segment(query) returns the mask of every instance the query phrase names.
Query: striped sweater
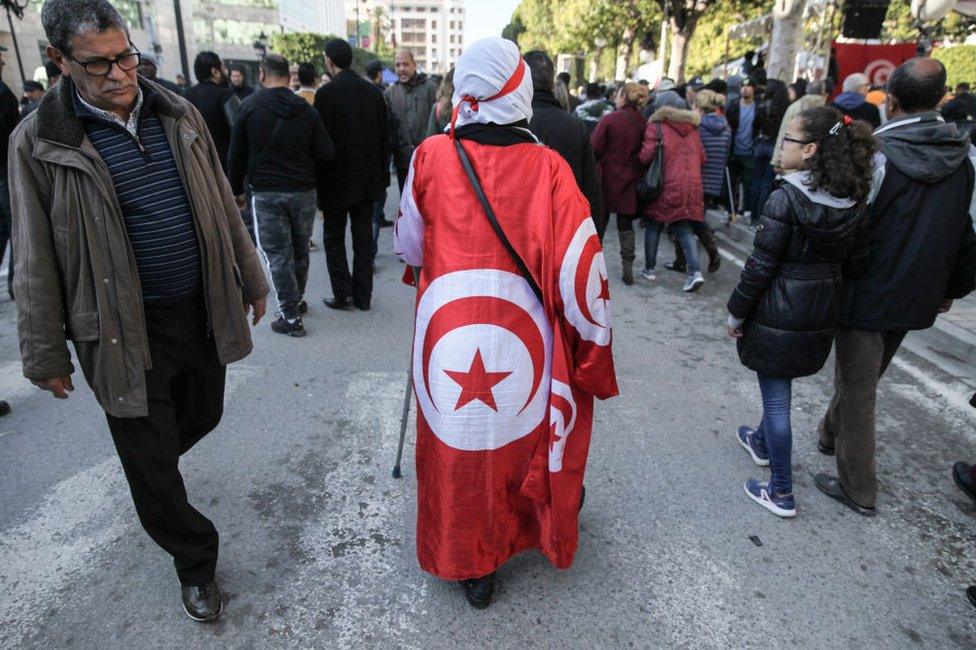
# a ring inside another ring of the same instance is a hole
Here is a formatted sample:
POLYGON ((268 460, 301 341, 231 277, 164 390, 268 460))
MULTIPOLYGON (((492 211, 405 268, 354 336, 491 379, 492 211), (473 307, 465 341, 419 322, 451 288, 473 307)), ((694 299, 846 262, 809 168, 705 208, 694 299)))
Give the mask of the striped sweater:
POLYGON ((161 121, 152 109, 151 97, 147 97, 138 120, 137 138, 118 125, 109 122, 90 111, 76 99, 76 112, 84 121, 87 135, 108 168, 122 212, 128 237, 136 260, 144 301, 167 300, 194 294, 201 286, 201 261, 195 224, 190 205, 161 121))

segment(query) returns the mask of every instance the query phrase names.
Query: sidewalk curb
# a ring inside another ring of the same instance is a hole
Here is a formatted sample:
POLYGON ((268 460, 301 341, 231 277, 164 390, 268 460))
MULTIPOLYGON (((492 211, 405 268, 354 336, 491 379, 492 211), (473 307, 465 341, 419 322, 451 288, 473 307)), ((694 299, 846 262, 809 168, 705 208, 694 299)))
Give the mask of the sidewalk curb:
MULTIPOLYGON (((937 365, 943 365, 947 362, 956 369, 963 366, 976 367, 976 334, 954 323, 939 318, 933 327, 926 330, 910 332, 909 337, 913 343, 912 347, 919 351, 927 351, 926 357, 937 356, 937 365)), ((727 248, 744 259, 751 253, 754 230, 740 222, 728 225, 725 212, 718 210, 706 210, 706 221, 727 248)))

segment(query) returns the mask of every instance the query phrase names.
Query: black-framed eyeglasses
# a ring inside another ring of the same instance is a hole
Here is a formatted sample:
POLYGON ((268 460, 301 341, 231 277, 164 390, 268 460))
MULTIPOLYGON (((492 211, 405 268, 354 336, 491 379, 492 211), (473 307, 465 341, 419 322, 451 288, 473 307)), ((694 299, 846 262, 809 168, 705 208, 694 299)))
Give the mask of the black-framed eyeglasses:
POLYGON ((137 50, 133 50, 119 55, 113 59, 96 59, 85 62, 77 60, 69 54, 65 53, 64 56, 70 60, 83 67, 88 75, 105 77, 110 73, 114 64, 121 70, 127 72, 137 68, 141 61, 141 53, 137 50))
POLYGON ((810 144, 812 141, 806 141, 793 138, 789 136, 784 136, 783 141, 786 142, 790 142, 802 145, 810 144))

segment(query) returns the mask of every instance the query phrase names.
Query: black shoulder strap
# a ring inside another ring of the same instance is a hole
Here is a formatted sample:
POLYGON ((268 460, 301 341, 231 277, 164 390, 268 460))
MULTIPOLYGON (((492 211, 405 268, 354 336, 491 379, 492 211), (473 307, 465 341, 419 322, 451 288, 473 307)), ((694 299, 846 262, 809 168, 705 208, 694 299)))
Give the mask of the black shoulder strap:
POLYGON ((655 122, 656 134, 657 142, 659 146, 663 144, 663 131, 662 127, 661 122, 655 122))
POLYGON ((466 173, 476 195, 496 235, 513 260, 520 273, 528 283, 541 304, 545 305, 542 291, 523 261, 508 239, 501 227, 492 209, 463 146, 459 139, 455 138, 455 145, 463 168, 466 173))

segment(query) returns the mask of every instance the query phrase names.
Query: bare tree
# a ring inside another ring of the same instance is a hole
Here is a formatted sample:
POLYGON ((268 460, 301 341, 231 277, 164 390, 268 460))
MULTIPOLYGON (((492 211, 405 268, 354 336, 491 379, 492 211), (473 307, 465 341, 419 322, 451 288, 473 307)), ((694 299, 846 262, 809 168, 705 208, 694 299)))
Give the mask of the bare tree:
POLYGON ((776 0, 773 11, 773 27, 769 49, 769 59, 766 66, 768 76, 790 83, 793 79, 796 57, 801 44, 803 14, 807 0, 776 0))
POLYGON ((684 83, 684 71, 687 59, 690 41, 701 15, 712 2, 712 0, 663 0, 662 6, 670 26, 671 36, 671 55, 668 68, 668 75, 678 83, 684 83))

